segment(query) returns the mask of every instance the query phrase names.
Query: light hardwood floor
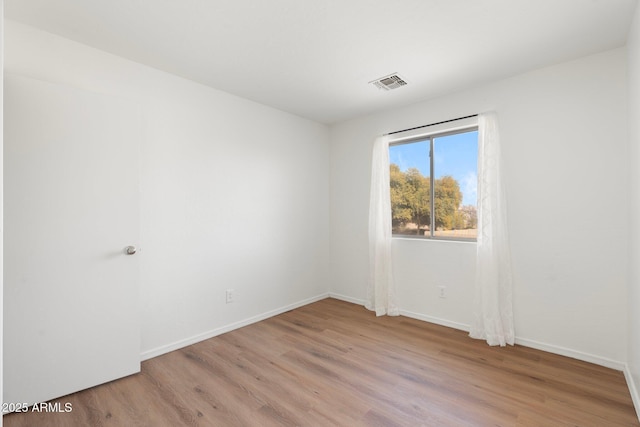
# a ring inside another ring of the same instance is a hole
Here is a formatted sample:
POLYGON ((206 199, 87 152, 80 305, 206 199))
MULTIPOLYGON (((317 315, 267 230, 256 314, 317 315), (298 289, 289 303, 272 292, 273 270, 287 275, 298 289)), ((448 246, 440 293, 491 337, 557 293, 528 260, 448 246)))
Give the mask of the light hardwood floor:
POLYGON ((411 426, 639 426, 623 374, 606 368, 524 347, 493 348, 480 341, 471 339, 463 332, 404 317, 376 317, 362 307, 333 299, 327 299, 144 362, 141 373, 53 401, 72 404, 72 412, 11 414, 4 416, 4 426, 411 426))

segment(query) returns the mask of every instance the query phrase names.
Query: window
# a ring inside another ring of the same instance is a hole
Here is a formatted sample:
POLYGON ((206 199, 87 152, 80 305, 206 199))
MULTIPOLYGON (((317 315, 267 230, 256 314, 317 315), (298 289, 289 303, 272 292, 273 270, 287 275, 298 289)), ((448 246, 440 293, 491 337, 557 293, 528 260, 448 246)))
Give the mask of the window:
POLYGON ((477 127, 466 127, 465 129, 445 130, 417 137, 401 137, 391 142, 389 147, 390 165, 390 184, 392 215, 392 230, 394 236, 408 236, 425 238, 474 241, 477 236, 477 174, 478 136, 477 127))

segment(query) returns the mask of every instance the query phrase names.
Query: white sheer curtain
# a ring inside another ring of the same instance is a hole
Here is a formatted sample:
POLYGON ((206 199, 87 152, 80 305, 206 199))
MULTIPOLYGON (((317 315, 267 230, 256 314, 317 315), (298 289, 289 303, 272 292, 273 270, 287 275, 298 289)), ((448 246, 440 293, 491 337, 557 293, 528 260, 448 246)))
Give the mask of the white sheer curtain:
POLYGON ((501 154, 497 115, 492 112, 480 114, 478 118, 478 228, 475 295, 474 302, 474 318, 470 330, 470 337, 486 340, 489 345, 513 345, 515 340, 512 305, 512 279, 509 244, 507 229, 507 219, 503 173, 501 163, 501 154))
POLYGON ((391 221, 389 146, 388 137, 382 136, 375 140, 373 148, 369 216, 369 252, 370 270, 368 282, 366 308, 376 312, 376 316, 389 315, 399 315, 395 297, 395 287, 392 270, 391 249, 392 226, 391 221))

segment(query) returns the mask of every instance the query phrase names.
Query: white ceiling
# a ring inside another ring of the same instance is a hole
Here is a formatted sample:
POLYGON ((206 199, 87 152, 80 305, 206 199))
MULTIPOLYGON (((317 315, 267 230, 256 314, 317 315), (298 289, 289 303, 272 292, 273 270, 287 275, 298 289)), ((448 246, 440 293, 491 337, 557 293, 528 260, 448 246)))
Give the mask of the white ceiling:
POLYGON ((286 111, 323 123, 333 123, 357 116, 415 102, 526 71, 624 45, 636 0, 197 0, 5 0, 5 18, 31 25, 129 59, 286 111), (407 86, 387 92, 375 88, 369 81, 396 71, 408 82, 407 86))

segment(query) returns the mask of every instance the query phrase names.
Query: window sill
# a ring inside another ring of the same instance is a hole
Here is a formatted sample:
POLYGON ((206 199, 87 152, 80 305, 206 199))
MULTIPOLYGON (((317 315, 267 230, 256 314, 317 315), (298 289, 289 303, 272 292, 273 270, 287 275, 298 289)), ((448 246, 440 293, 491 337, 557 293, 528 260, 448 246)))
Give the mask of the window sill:
POLYGON ((428 238, 417 236, 414 237, 410 236, 397 235, 399 236, 392 236, 392 240, 420 241, 431 242, 457 243, 468 244, 476 244, 478 240, 474 239, 464 239, 442 238, 428 238))

